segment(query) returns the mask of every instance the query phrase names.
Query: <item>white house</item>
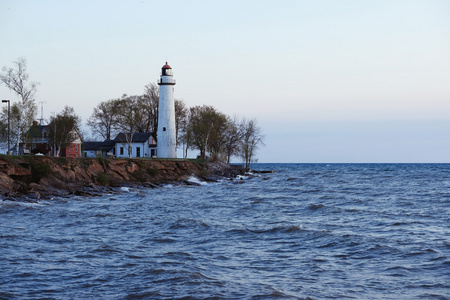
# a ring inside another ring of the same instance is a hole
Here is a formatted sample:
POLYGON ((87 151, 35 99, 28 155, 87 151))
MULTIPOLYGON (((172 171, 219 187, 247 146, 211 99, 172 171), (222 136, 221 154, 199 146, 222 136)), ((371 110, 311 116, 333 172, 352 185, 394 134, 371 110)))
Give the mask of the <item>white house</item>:
POLYGON ((129 152, 131 150, 131 157, 152 157, 156 156, 156 140, 154 134, 151 132, 138 132, 133 135, 131 143, 129 144, 124 133, 119 133, 114 140, 115 144, 115 153, 116 157, 130 157, 129 152))

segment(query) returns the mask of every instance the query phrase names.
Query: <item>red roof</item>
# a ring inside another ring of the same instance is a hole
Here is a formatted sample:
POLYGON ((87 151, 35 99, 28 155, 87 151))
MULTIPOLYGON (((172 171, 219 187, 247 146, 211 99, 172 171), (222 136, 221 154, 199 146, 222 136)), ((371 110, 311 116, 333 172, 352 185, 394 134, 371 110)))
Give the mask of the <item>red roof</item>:
POLYGON ((168 65, 167 61, 166 64, 161 68, 164 69, 170 69, 172 68, 168 65))

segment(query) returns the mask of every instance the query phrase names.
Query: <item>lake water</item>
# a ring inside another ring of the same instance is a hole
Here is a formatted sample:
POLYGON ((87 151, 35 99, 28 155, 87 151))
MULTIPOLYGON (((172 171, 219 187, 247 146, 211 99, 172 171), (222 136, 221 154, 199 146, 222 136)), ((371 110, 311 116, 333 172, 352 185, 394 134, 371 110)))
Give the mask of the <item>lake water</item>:
POLYGON ((241 180, 225 181, 197 186, 167 185, 157 189, 123 188, 121 192, 100 197, 56 197, 33 203, 22 200, 13 201, 0 199, 0 299, 290 299, 450 299, 450 164, 254 164, 255 169, 276 171, 272 174, 262 174, 241 180))

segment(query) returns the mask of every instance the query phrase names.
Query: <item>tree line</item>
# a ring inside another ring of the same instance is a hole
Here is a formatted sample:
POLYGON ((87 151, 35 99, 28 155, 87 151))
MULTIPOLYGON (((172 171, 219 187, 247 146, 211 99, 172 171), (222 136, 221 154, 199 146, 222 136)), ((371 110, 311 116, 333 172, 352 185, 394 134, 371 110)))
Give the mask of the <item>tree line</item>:
MULTIPOLYGON (((247 169, 251 162, 255 161, 255 155, 258 148, 264 144, 262 131, 256 119, 248 119, 236 116, 230 117, 209 105, 186 107, 184 101, 175 99, 175 104, 177 147, 183 150, 183 157, 186 158, 189 150, 198 150, 200 158, 225 161, 229 163, 232 157, 241 158, 247 169)), ((125 94, 118 98, 103 101, 93 108, 93 112, 86 123, 94 135, 104 140, 111 140, 119 133, 124 133, 126 140, 121 142, 131 143, 133 135, 138 132, 157 132, 158 120, 159 86, 153 82, 145 86, 143 94, 130 96, 125 94)), ((3 67, 0 82, 4 84, 19 97, 19 101, 12 103, 10 113, 11 128, 10 137, 16 146, 29 140, 28 131, 37 115, 37 107, 34 97, 38 83, 30 82, 26 70, 26 60, 21 58, 14 62, 15 68, 3 67)), ((73 141, 72 131, 79 131, 81 120, 72 107, 66 106, 63 111, 50 117, 48 139, 51 143, 53 153, 57 156, 61 149, 73 141)), ((5 105, 0 112, 0 140, 4 145, 7 140, 8 111, 5 105)))

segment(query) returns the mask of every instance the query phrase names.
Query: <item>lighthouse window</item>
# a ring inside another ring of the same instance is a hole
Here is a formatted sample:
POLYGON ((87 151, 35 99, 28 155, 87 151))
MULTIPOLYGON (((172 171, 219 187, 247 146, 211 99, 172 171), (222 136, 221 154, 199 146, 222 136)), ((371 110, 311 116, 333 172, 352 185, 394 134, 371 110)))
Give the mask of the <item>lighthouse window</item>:
POLYGON ((163 127, 163 131, 166 131, 166 127, 163 127))

